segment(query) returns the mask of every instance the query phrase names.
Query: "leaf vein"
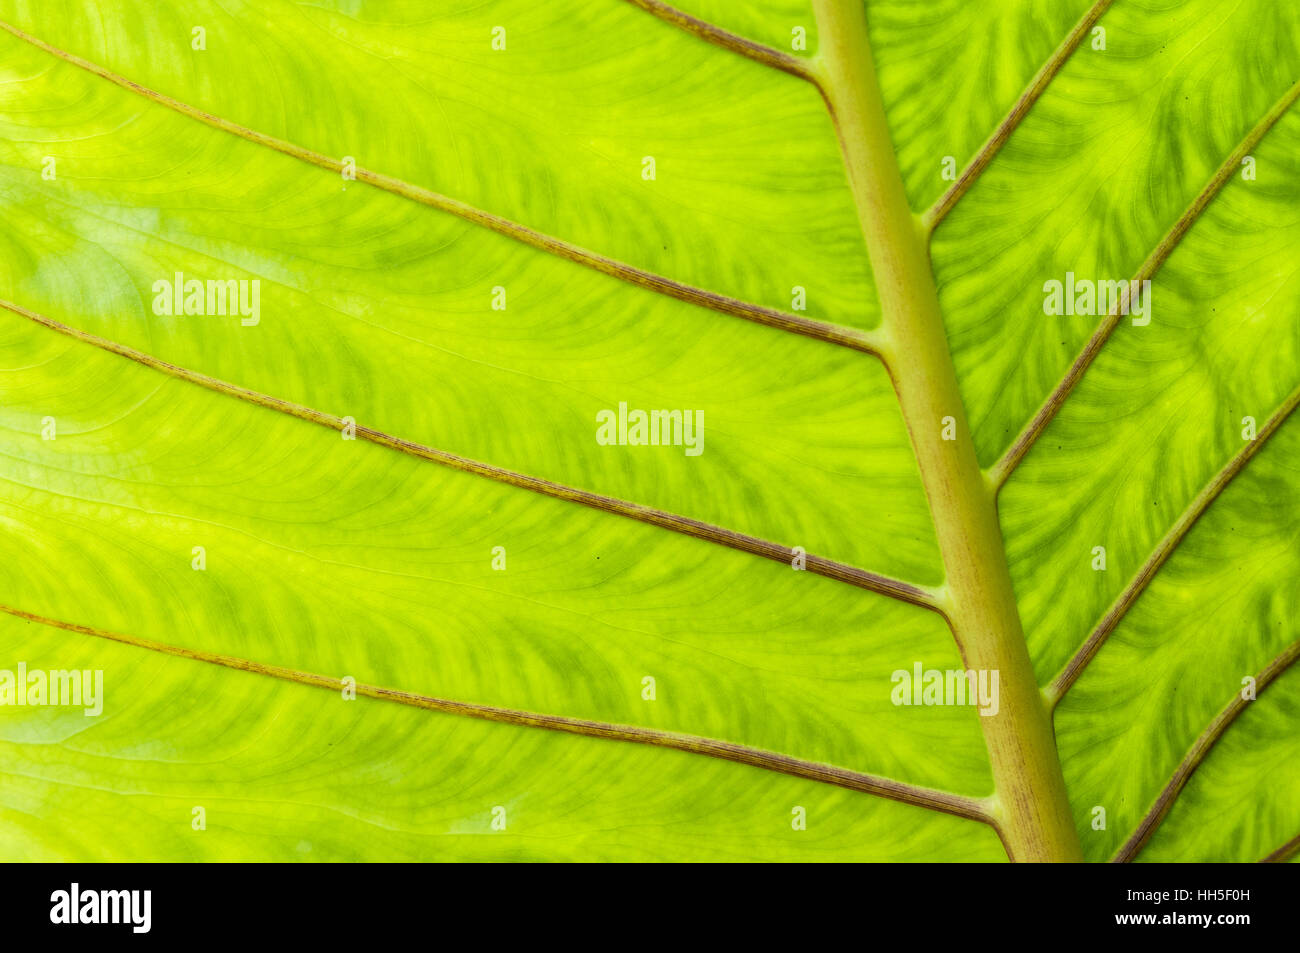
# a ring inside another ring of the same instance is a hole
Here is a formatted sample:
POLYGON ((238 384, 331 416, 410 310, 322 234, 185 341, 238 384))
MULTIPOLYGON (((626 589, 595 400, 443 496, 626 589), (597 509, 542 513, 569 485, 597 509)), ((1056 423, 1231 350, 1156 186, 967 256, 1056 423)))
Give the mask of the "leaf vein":
MULTIPOLYGON (((795 554, 790 547, 671 512, 574 487, 444 451, 356 423, 355 436, 372 443, 457 470, 561 500, 576 503, 702 540, 790 565, 795 554)), ((0 300, 0 308, 74 339, 118 355, 175 378, 202 386, 206 389, 341 432, 347 424, 341 417, 256 391, 166 361, 133 348, 72 327, 8 301, 0 300)), ((824 557, 808 553, 804 558, 806 571, 943 614, 943 604, 936 589, 895 579, 824 557)))
MULTIPOLYGON (((997 490, 1001 488, 1038 438, 1052 421, 1119 324, 1129 305, 1130 283, 1111 312, 1101 323, 1070 366, 1065 376, 1053 389, 1038 410, 998 461, 986 471, 989 481, 997 490)), ((1231 178, 1243 159, 1300 97, 1300 81, 1297 81, 1273 106, 1231 153, 1135 273, 1132 282, 1140 283, 1153 278, 1205 209, 1231 178)))
MULTIPOLYGON (((878 350, 876 335, 869 331, 805 317, 699 288, 599 253, 426 188, 357 165, 354 170, 356 180, 392 194, 447 213, 534 248, 633 285, 690 304, 791 333, 798 334, 877 356, 878 350)), ((345 164, 340 160, 230 121, 144 86, 81 57, 58 48, 1 20, 0 28, 47 53, 144 98, 204 124, 320 168, 341 173, 345 164)))
MULTIPOLYGON (((358 683, 354 687, 357 695, 437 712, 526 727, 540 728, 589 737, 643 744, 717 758, 804 779, 836 786, 996 826, 983 800, 852 770, 714 738, 672 732, 640 726, 612 723, 440 698, 397 689, 358 683)), ((345 688, 344 680, 286 667, 161 642, 40 616, 0 603, 0 611, 26 621, 165 654, 338 692, 345 688)))
POLYGON ((1066 36, 1050 57, 1037 72, 1011 109, 965 167, 951 186, 922 216, 923 227, 927 233, 931 232, 965 194, 991 162, 1076 49, 1090 29, 1112 4, 1114 0, 1097 0, 1066 36))
MULTIPOLYGON (((1133 833, 1111 859, 1112 863, 1130 863, 1144 847, 1168 813, 1190 778, 1216 743, 1250 702, 1237 692, 1230 703, 1221 710, 1196 740, 1133 833)), ((1256 677, 1256 697, 1300 657, 1300 640, 1293 643, 1270 662, 1256 677)), ((1290 844, 1278 850, 1286 851, 1290 844)))
POLYGON ((819 81, 809 63, 802 59, 755 42, 688 14, 660 0, 628 0, 626 1, 659 19, 714 45, 724 48, 750 59, 818 85, 819 81))
POLYGON ((1178 518, 1110 607, 1083 644, 1045 690, 1050 705, 1055 706, 1077 680, 1128 611, 1147 587, 1174 551, 1213 502, 1263 447, 1300 403, 1299 385, 1270 416, 1251 441, 1229 460, 1198 494, 1178 518))

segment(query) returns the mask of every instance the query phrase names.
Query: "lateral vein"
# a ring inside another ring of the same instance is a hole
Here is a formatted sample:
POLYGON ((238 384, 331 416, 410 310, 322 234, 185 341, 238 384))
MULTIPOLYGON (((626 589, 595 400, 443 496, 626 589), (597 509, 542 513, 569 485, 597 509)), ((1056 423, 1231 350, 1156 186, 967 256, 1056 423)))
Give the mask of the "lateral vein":
POLYGON ((1055 387, 1001 458, 987 470, 987 476, 994 488, 999 490, 1036 440, 1051 422, 1118 325, 1129 304, 1129 291, 1155 275, 1204 210, 1237 170, 1242 160, 1300 97, 1299 80, 1275 104, 1229 156, 1143 263, 1110 313, 1101 323, 1069 368, 1065 376, 1055 387))
POLYGON ((1300 853, 1300 833, 1293 838, 1261 859, 1259 863, 1283 863, 1287 862, 1298 853, 1300 853))
MULTIPOLYGON (((562 258, 622 281, 703 308, 874 355, 880 352, 873 332, 809 318, 695 287, 601 254, 434 191, 357 165, 354 171, 356 180, 390 193, 455 216, 549 254, 562 258)), ((62 60, 140 96, 204 124, 326 170, 342 173, 345 164, 340 160, 227 120, 144 86, 74 54, 58 48, 1 20, 0 29, 62 60)))
MULTIPOLYGON (((1193 774, 1216 743, 1250 702, 1239 692, 1234 694, 1232 701, 1220 711, 1193 744, 1134 832, 1111 859, 1111 863, 1126 863, 1132 861, 1150 839, 1193 774)), ((1293 643, 1270 662, 1256 677, 1256 697, 1300 657, 1300 640, 1293 643)), ((1282 852, 1294 845, 1288 844, 1278 850, 1282 852)))
MULTIPOLYGON (((525 490, 619 515, 681 534, 790 565, 795 553, 790 547, 649 506, 599 494, 430 447, 357 423, 354 434, 362 439, 408 455, 525 490)), ((52 330, 174 377, 241 400, 341 432, 348 423, 341 417, 271 396, 174 364, 125 345, 70 326, 0 298, 0 307, 52 330)), ((936 589, 902 581, 827 558, 809 554, 803 557, 806 571, 943 614, 942 602, 936 589)))
POLYGON ((1045 690, 1048 705, 1054 707, 1074 684, 1125 615, 1199 519, 1230 483, 1262 448, 1300 403, 1299 385, 1270 416, 1256 436, 1231 458, 1196 496, 1158 543, 1152 553, 1114 601, 1087 639, 1045 690))
POLYGON ((948 189, 922 216, 923 229, 929 234, 965 194, 986 168, 1091 29, 1112 4, 1114 0, 1097 0, 1072 29, 1031 80, 1016 102, 948 189))
POLYGON ((818 81, 808 62, 792 55, 755 42, 688 14, 660 0, 628 0, 626 1, 659 19, 714 45, 726 49, 770 67, 789 73, 816 85, 818 81))
POLYGON ((713 738, 647 728, 440 698, 391 688, 362 684, 346 685, 342 679, 238 657, 179 646, 37 615, 0 603, 0 611, 26 621, 165 654, 324 689, 341 692, 345 687, 354 688, 357 695, 432 711, 524 727, 540 728, 576 735, 648 745, 712 757, 869 794, 993 825, 993 820, 982 800, 713 738))

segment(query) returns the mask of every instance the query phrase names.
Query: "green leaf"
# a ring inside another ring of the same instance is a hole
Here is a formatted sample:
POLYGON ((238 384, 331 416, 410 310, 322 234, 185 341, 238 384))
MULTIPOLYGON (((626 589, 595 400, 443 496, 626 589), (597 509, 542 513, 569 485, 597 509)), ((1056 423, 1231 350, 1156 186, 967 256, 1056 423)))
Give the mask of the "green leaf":
POLYGON ((1300 605, 1300 432, 1288 416, 1300 397, 1300 147, 1300 10, 1266 1, 966 4, 831 0, 662 4, 657 0, 208 2, 161 9, 145 0, 4 2, 0 14, 0 208, 0 701, 5 670, 103 672, 102 714, 71 705, 0 705, 0 858, 30 860, 712 860, 1287 859, 1300 826, 1300 682, 1293 667, 1300 605), (1044 315, 1044 282, 1066 276, 1151 279, 1148 325, 1121 315, 1044 315), (619 408, 698 411, 703 448, 600 445, 597 414, 619 408), (896 674, 997 668, 1001 705, 897 705, 896 674), (156 282, 258 280, 258 314, 158 314, 156 282), (1250 675, 1259 697, 1233 703, 1250 675))

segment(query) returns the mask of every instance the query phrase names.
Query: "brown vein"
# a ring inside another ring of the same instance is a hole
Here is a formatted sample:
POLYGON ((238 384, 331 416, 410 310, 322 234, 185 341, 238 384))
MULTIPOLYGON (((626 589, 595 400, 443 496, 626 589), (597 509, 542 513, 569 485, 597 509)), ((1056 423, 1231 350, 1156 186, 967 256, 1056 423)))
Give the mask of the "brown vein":
POLYGON ((626 0, 631 4, 666 22, 698 37, 707 42, 776 69, 789 73, 816 85, 818 81, 809 64, 805 60, 747 39, 692 16, 660 0, 626 0))
POLYGON ((1300 853, 1300 833, 1298 835, 1277 849, 1261 859, 1259 863, 1283 863, 1287 862, 1298 853, 1300 853))
MULTIPOLYGON (((584 266, 614 278, 678 300, 791 333, 799 334, 874 355, 879 353, 875 336, 867 331, 808 318, 694 287, 603 255, 414 184, 357 166, 354 172, 357 180, 385 191, 450 214, 547 253, 584 266)), ((55 47, 1 20, 0 29, 58 58, 162 106, 217 129, 316 166, 336 172, 343 170, 342 161, 221 118, 141 85, 71 53, 55 47)))
MULTIPOLYGON (((526 727, 540 728, 583 736, 643 744, 712 757, 873 795, 993 825, 993 818, 980 800, 721 740, 636 726, 610 723, 432 697, 392 688, 355 684, 357 695, 437 712, 526 727)), ((0 611, 27 621, 178 657, 339 692, 345 688, 343 680, 286 667, 169 644, 44 617, 0 603, 0 611)))
POLYGON ((1051 706, 1055 706, 1075 682, 1172 553, 1211 504, 1259 451, 1300 403, 1300 387, 1297 387, 1268 419, 1252 441, 1247 442, 1197 495, 1157 545, 1155 549, 1112 604, 1103 618, 1080 648, 1044 691, 1051 706))
MULTIPOLYGON (((496 466, 423 445, 357 423, 354 430, 357 437, 415 457, 501 483, 622 516, 698 539, 791 565, 794 553, 789 547, 659 509, 595 493, 496 466)), ((343 418, 271 396, 170 363, 130 347, 72 327, 8 301, 0 300, 1 308, 77 340, 121 356, 168 375, 244 401, 340 431, 346 426, 343 418)), ((809 554, 805 557, 806 571, 944 614, 938 592, 932 588, 904 582, 826 558, 809 554)))
POLYGON ((1011 109, 949 188, 922 216, 922 223, 927 233, 932 231, 976 181, 1017 127, 1097 21, 1111 5, 1114 0, 1097 0, 1079 21, 1035 75, 1011 109))
MULTIPOLYGON (((1231 702, 1221 710, 1197 739, 1134 832, 1110 860, 1114 863, 1128 863, 1138 854, 1167 814, 1189 779, 1225 731, 1249 704, 1240 691, 1235 693, 1231 702)), ((1272 660, 1256 677, 1256 698, 1273 681, 1300 657, 1300 641, 1296 641, 1272 660)))
MULTIPOLYGON (((1000 489, 1034 442, 1052 420, 1117 326, 1128 305, 1129 285, 1116 306, 1096 330, 1067 372, 1005 453, 987 472, 993 487, 1000 489)), ((1138 270, 1133 280, 1140 282, 1152 278, 1211 201, 1239 168, 1242 160, 1300 96, 1299 80, 1278 101, 1224 162, 1138 270)))

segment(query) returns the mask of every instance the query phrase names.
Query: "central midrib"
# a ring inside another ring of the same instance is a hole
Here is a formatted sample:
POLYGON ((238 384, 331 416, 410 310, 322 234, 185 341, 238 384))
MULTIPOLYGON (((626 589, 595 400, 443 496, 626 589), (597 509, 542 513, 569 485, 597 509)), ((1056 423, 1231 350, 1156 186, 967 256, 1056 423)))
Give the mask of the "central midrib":
POLYGON ((817 55, 821 86, 833 117, 881 304, 881 357, 889 371, 912 442, 945 567, 947 616, 967 668, 999 672, 1000 713, 981 718, 995 786, 994 812, 1000 834, 1011 860, 1082 861, 1048 710, 1029 659, 996 512, 995 490, 980 468, 964 410, 929 260, 925 226, 909 205, 892 142, 869 45, 864 5, 860 0, 813 0, 821 46, 817 55), (956 439, 944 440, 941 431, 944 417, 953 418, 956 439))

